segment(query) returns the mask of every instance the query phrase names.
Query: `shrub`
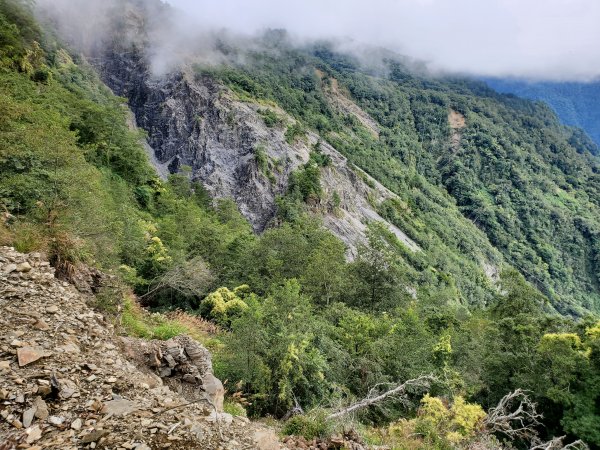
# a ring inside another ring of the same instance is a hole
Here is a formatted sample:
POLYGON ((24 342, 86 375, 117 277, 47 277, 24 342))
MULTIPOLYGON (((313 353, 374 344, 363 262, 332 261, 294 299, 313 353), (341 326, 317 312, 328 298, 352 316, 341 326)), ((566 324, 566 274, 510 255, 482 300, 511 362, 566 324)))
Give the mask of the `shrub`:
POLYGON ((268 109, 261 109, 258 111, 262 118, 265 124, 268 128, 272 128, 282 123, 282 120, 277 113, 272 110, 268 109))
POLYGON ((299 122, 295 122, 295 123, 287 128, 285 135, 286 142, 291 145, 299 138, 305 134, 305 130, 303 126, 299 122))
POLYGON ((248 306, 241 298, 236 295, 236 291, 241 293, 249 289, 247 286, 241 286, 231 291, 225 287, 220 288, 206 297, 200 304, 200 314, 205 317, 216 322, 218 325, 229 327, 234 319, 241 316, 248 306))
POLYGON ((247 412, 245 408, 240 403, 233 401, 229 399, 224 400, 223 408, 224 412, 228 413, 235 416, 247 417, 247 412))
POLYGON ((263 145, 258 145, 255 150, 255 159, 257 166, 261 173, 268 177, 269 175, 269 158, 263 145))
POLYGON ((474 438, 477 430, 481 425, 481 421, 486 415, 480 405, 467 403, 463 398, 459 396, 455 398, 453 403, 449 406, 441 399, 437 397, 432 397, 428 394, 421 400, 421 406, 418 412, 418 416, 413 423, 415 431, 423 436, 426 441, 449 447, 474 438))
POLYGON ((25 253, 29 253, 35 251, 46 251, 48 244, 47 238, 44 234, 42 227, 36 224, 24 222, 18 222, 9 227, 0 224, 0 245, 6 245, 13 246, 18 252, 25 253))
POLYGON ((291 435, 302 436, 309 440, 316 438, 326 438, 333 432, 333 426, 331 422, 327 420, 327 415, 325 411, 320 409, 316 409, 307 414, 295 416, 286 421, 282 429, 282 433, 285 435, 291 435))

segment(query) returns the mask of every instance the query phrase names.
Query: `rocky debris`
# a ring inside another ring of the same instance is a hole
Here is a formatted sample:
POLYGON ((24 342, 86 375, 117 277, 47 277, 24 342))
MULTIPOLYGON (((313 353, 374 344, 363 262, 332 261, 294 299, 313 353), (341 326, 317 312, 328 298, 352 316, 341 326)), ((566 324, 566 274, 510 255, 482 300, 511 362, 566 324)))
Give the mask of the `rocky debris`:
POLYGON ((46 351, 41 347, 31 347, 27 346, 27 347, 18 348, 17 351, 18 364, 22 367, 32 363, 44 357, 52 355, 51 353, 46 351))
POLYGON ((374 137, 379 138, 380 128, 378 122, 356 104, 351 98, 350 94, 343 89, 340 89, 338 80, 332 77, 326 77, 322 71, 317 69, 316 74, 319 78, 321 82, 321 86, 331 106, 345 115, 350 115, 357 119, 365 129, 369 131, 374 137))
POLYGON ((213 375, 211 356, 209 351, 199 343, 186 336, 179 336, 167 341, 148 341, 127 337, 122 338, 123 345, 127 354, 138 363, 138 367, 143 370, 149 370, 160 377, 169 386, 175 391, 182 395, 190 402, 196 402, 204 400, 209 409, 208 413, 215 411, 223 412, 224 389, 222 383, 213 375))
POLYGON ((258 448, 262 450, 280 450, 280 445, 279 440, 277 436, 273 430, 257 430, 255 433, 254 438, 258 448))
POLYGON ((308 440, 303 437, 289 436, 283 439, 284 444, 290 448, 296 449, 313 450, 367 450, 368 447, 363 443, 359 435, 353 431, 349 431, 341 435, 334 435, 327 439, 318 439, 308 440))
POLYGON ((80 292, 87 294, 97 294, 100 288, 110 283, 113 279, 113 277, 107 275, 101 271, 92 267, 86 266, 88 265, 79 264, 74 269, 70 275, 69 280, 76 288, 80 292))
POLYGON ((88 433, 86 434, 81 437, 81 444, 87 444, 101 440, 103 437, 109 434, 108 430, 95 430, 88 433))
POLYGON ((10 450, 18 448, 67 450, 85 448, 136 449, 219 449, 224 450, 255 449, 270 450, 280 448, 276 438, 270 446, 257 443, 255 433, 269 431, 264 426, 221 412, 223 391, 220 383, 213 375, 210 354, 205 348, 184 336, 166 342, 133 340, 135 345, 126 345, 116 334, 114 327, 100 314, 92 310, 93 298, 78 291, 74 286, 55 278, 53 268, 38 254, 22 255, 11 248, 0 247, 0 388, 0 450, 10 450), (205 395, 210 395, 218 410, 193 400, 205 395), (156 373, 167 368, 172 372, 163 380, 156 373), (149 367, 147 358, 153 353, 155 366, 149 367))
MULTIPOLYGON (((411 251, 416 252, 421 251, 420 246, 396 226, 386 221, 377 211, 375 206, 388 199, 397 199, 397 196, 386 188, 365 172, 355 166, 351 168, 346 158, 339 153, 329 143, 321 142, 320 146, 322 153, 329 156, 332 162, 330 166, 321 170, 321 183, 325 199, 331 199, 336 192, 340 201, 337 210, 332 208, 329 201, 320 206, 324 225, 347 244, 351 258, 356 255, 356 249, 360 243, 366 242, 365 234, 368 223, 372 221, 384 222, 391 232, 411 251)), ((309 141, 316 143, 319 139, 317 135, 309 134, 309 141)))
POLYGON ((139 406, 136 403, 126 399, 118 398, 104 403, 101 412, 104 414, 113 415, 118 417, 127 415, 136 411, 139 410, 139 406))
POLYGON ((18 272, 25 273, 31 271, 32 267, 27 261, 17 264, 16 267, 16 271, 18 272))

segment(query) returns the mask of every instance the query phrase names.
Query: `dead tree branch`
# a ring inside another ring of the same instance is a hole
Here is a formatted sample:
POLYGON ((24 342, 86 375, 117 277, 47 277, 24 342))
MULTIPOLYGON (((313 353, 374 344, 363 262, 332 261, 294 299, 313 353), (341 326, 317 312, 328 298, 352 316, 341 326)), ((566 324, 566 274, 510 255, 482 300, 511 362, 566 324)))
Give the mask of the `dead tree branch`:
POLYGON ((542 414, 536 411, 537 404, 531 400, 525 391, 518 389, 503 397, 495 408, 490 409, 484 423, 487 429, 492 433, 501 433, 512 439, 525 439, 530 440, 534 439, 537 435, 536 427, 541 424, 542 414))
POLYGON ((590 450, 587 444, 581 440, 576 441, 566 445, 564 444, 564 440, 565 436, 557 437, 547 442, 537 442, 533 444, 530 448, 530 450, 590 450))
POLYGON ((404 400, 406 397, 407 391, 412 390, 427 391, 435 380, 437 379, 431 375, 424 375, 414 379, 409 380, 382 393, 378 393, 381 385, 377 385, 371 389, 367 397, 360 401, 329 415, 327 418, 329 420, 338 418, 353 412, 395 397, 397 399, 404 400))
POLYGON ((149 297, 164 289, 170 289, 186 296, 201 296, 206 294, 206 289, 214 282, 214 277, 205 261, 200 257, 196 257, 192 259, 184 262, 173 267, 152 282, 151 286, 147 293, 143 294, 140 298, 144 298, 149 297))
POLYGON ((541 425, 542 414, 537 412, 537 404, 528 396, 527 392, 521 389, 509 393, 502 398, 496 407, 490 409, 484 423, 487 432, 491 434, 495 433, 499 433, 503 434, 512 440, 524 440, 530 442, 530 450, 589 450, 589 447, 581 440, 565 445, 564 440, 565 436, 553 438, 552 440, 545 442, 540 441, 538 437, 537 427, 541 425))

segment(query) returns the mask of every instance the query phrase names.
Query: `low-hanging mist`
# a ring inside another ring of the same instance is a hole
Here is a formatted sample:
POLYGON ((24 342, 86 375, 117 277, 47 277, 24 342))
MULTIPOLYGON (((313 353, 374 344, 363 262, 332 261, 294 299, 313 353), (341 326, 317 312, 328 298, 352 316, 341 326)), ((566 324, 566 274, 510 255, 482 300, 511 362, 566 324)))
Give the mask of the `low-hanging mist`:
MULTIPOLYGON (((587 81, 600 76, 600 28, 596 26, 600 16, 600 3, 589 0, 493 0, 484 2, 473 0, 398 0, 351 1, 331 0, 324 2, 312 0, 290 2, 225 0, 217 3, 204 0, 166 0, 174 7, 169 12, 170 20, 158 19, 154 30, 155 53, 154 66, 160 72, 179 62, 191 53, 207 62, 219 62, 224 55, 215 50, 215 43, 226 32, 230 40, 237 34, 236 45, 242 46, 250 41, 248 37, 268 28, 284 28, 298 43, 330 38, 343 45, 343 49, 360 53, 365 46, 380 46, 424 62, 431 71, 468 74, 478 76, 517 77, 534 79, 587 81)), ((41 8, 51 12, 76 39, 79 44, 92 45, 107 28, 105 19, 108 11, 124 4, 124 0, 93 1, 61 0, 38 0, 41 8)), ((164 15, 166 9, 156 0, 135 0, 164 15)))

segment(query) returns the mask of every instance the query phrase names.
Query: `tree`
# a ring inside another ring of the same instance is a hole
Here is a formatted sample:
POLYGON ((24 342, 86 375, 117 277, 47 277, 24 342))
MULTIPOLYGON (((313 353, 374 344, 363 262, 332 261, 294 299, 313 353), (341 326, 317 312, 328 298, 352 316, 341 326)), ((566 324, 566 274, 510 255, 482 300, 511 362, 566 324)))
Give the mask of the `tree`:
POLYGON ((144 299, 150 299, 155 298, 168 291, 174 291, 182 297, 189 299, 197 299, 203 297, 214 282, 215 278, 204 259, 199 256, 175 265, 174 265, 155 279, 151 284, 148 291, 139 298, 144 299))
POLYGON ((373 311, 385 301, 393 307, 400 287, 400 273, 397 263, 398 257, 388 240, 389 232, 383 223, 371 222, 367 228, 368 245, 361 245, 358 250, 358 256, 351 269, 353 276, 355 302, 367 306, 373 311))
POLYGON ((308 258, 306 267, 301 278, 301 283, 304 288, 304 292, 312 297, 318 303, 327 305, 343 297, 346 278, 345 246, 342 241, 331 235, 326 235, 319 243, 316 249, 312 252, 308 258))
POLYGON ((310 298, 300 293, 300 284, 294 280, 288 280, 282 286, 274 287, 266 299, 253 303, 231 326, 232 332, 229 345, 230 350, 225 376, 229 379, 241 381, 245 392, 252 402, 251 411, 259 414, 270 413, 282 416, 298 402, 302 406, 313 406, 324 397, 327 384, 324 375, 327 365, 325 358, 314 344, 315 332, 318 326, 312 312, 310 298))

